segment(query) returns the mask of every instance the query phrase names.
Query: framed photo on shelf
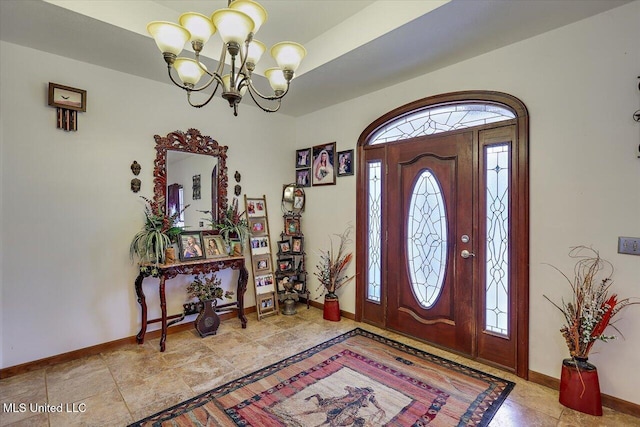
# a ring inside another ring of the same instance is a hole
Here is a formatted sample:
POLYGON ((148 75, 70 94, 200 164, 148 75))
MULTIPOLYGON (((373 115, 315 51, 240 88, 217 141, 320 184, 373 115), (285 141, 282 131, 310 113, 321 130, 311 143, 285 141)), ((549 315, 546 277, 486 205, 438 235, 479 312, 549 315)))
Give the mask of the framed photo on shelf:
POLYGON ((275 292, 274 278, 273 274, 264 274, 266 275, 255 276, 254 281, 255 279, 256 292, 258 295, 262 294, 275 292))
POLYGON ((311 183, 310 168, 305 168, 307 169, 302 169, 296 170, 296 178, 295 180, 296 184, 302 187, 310 187, 311 183))
POLYGON ((288 235, 293 236, 301 233, 300 224, 300 220, 299 218, 291 217, 285 217, 285 234, 288 235))
POLYGON ((178 258, 182 261, 187 261, 205 259, 205 254, 203 249, 204 245, 203 240, 202 233, 198 231, 194 231, 192 232, 182 232, 179 236, 178 240, 180 253, 178 258))
POLYGON ((263 313, 268 313, 274 311, 275 311, 275 301, 273 293, 269 293, 271 294, 265 294, 259 297, 258 305, 259 307, 260 313, 265 314, 263 313))
POLYGON ((307 168, 310 166, 311 160, 311 149, 309 148, 304 148, 306 149, 302 149, 296 150, 296 169, 303 168, 307 168))
POLYGON ((293 270, 294 268, 293 262, 293 258, 282 258, 278 260, 278 270, 284 272, 288 272, 293 270))
POLYGON ((312 147, 313 160, 311 173, 313 186, 326 185, 336 185, 335 151, 336 143, 332 143, 319 145, 312 147))
POLYGON ((247 216, 250 218, 261 217, 266 217, 266 212, 265 203, 263 199, 247 199, 246 202, 247 206, 246 207, 247 216))
POLYGON ((243 254, 243 250, 242 243, 240 239, 230 239, 230 246, 229 255, 232 256, 242 256, 243 254))
POLYGON ((281 254, 287 254, 291 253, 291 244, 289 240, 283 240, 278 242, 278 247, 280 255, 281 254))
POLYGON ((206 259, 213 258, 217 258, 227 256, 226 249, 224 241, 221 236, 217 235, 207 235, 203 237, 204 243, 204 251, 206 259))
POLYGON ((345 176, 354 175, 353 166, 353 156, 354 150, 348 150, 342 151, 337 153, 338 161, 338 167, 337 176, 340 177, 345 176))
POLYGON ((68 110, 72 110, 86 112, 86 98, 87 100, 86 90, 79 89, 50 82, 49 84, 48 101, 48 105, 51 106, 68 110))
POLYGON ((253 258, 253 262, 254 274, 263 274, 267 273, 271 271, 271 259, 269 254, 263 254, 253 258))
POLYGON ((256 255, 265 254, 270 252, 269 247, 268 236, 259 236, 257 237, 251 237, 250 239, 251 251, 252 255, 256 255))
POLYGON ((250 233, 256 235, 265 234, 267 231, 266 217, 262 218, 250 218, 249 221, 250 233))
POLYGON ((303 252, 303 237, 299 236, 293 236, 291 242, 291 253, 294 254, 302 254, 303 252))

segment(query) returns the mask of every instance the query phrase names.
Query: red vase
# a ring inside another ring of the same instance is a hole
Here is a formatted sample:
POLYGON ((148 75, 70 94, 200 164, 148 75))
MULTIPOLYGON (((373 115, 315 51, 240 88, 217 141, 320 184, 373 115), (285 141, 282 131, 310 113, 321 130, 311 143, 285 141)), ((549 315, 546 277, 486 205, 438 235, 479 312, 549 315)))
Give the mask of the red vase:
POLYGON ((340 321, 341 319, 339 301, 337 297, 325 297, 324 301, 323 312, 323 319, 331 321, 340 321))
POLYGON ((587 358, 576 358, 563 359, 560 386, 559 401, 562 405, 580 412, 596 416, 602 416, 602 407, 597 368, 593 365, 587 362, 587 358))

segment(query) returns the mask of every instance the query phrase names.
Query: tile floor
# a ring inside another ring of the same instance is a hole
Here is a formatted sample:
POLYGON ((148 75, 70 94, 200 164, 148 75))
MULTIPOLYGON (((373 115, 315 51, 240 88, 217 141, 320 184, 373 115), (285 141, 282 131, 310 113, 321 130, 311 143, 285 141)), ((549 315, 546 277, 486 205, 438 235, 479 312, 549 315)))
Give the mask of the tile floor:
POLYGON ((542 386, 525 381, 502 371, 478 364, 401 336, 343 318, 340 322, 323 321, 321 310, 299 306, 297 314, 292 316, 277 315, 257 321, 255 314, 250 315, 247 329, 241 329, 239 319, 223 320, 217 335, 201 339, 194 330, 168 335, 166 352, 160 353, 158 349, 159 339, 151 340, 142 345, 131 345, 112 351, 9 378, 0 381, 0 426, 124 426, 201 393, 354 328, 360 327, 428 351, 469 365, 516 382, 516 386, 490 424, 495 427, 532 426, 606 426, 616 427, 640 425, 640 419, 604 408, 604 417, 594 417, 570 410, 559 404, 557 392, 542 386), (4 412, 5 403, 63 404, 65 412, 4 412))

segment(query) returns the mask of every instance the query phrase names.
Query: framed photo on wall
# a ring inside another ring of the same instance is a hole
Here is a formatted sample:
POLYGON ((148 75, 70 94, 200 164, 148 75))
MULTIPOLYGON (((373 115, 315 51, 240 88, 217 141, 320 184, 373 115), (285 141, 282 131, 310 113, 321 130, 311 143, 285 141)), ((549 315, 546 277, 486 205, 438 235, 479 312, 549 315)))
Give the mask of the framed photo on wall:
POLYGON ((310 167, 311 159, 311 149, 309 148, 304 148, 306 149, 302 149, 296 150, 296 169, 301 168, 306 168, 310 167))
POLYGON ((296 170, 296 177, 295 181, 298 186, 303 187, 310 187, 311 185, 311 178, 310 173, 311 169, 309 168, 305 168, 307 169, 302 169, 296 170))
POLYGON ((312 147, 313 161, 311 171, 313 186, 326 185, 335 185, 336 181, 335 158, 335 150, 336 142, 319 145, 312 147))
POLYGON ((204 246, 202 234, 201 232, 184 232, 179 235, 179 241, 178 239, 180 253, 179 257, 181 261, 185 261, 205 259, 205 254, 203 248, 204 246))
POLYGON ((340 177, 345 176, 354 175, 353 164, 353 156, 354 150, 348 150, 342 151, 337 153, 338 163, 338 167, 337 176, 340 177))

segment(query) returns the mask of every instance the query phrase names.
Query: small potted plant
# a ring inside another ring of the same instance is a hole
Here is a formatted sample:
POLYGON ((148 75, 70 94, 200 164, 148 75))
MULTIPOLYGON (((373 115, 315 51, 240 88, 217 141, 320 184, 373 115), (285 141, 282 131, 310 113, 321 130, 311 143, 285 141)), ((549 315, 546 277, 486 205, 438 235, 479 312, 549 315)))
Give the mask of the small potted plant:
POLYGON ((235 292, 229 291, 224 291, 221 285, 221 280, 213 273, 210 277, 197 275, 187 287, 186 291, 189 296, 193 298, 198 298, 200 302, 200 311, 194 322, 195 327, 201 337, 209 335, 214 335, 217 331, 220 321, 216 312, 217 300, 225 298, 230 299, 235 292))
POLYGON ((133 260, 136 255, 142 264, 147 263, 151 263, 156 266, 165 262, 167 249, 172 248, 172 243, 176 241, 177 237, 183 229, 176 224, 181 214, 189 205, 185 206, 182 210, 171 215, 165 214, 164 200, 154 201, 141 196, 146 201, 145 212, 145 222, 143 228, 134 237, 130 245, 130 258, 133 260))
POLYGON ((231 237, 237 237, 240 241, 241 246, 243 250, 249 233, 249 225, 247 221, 244 217, 244 212, 240 213, 238 211, 238 201, 235 197, 233 201, 225 211, 223 216, 216 222, 209 218, 205 218, 211 225, 212 229, 217 230, 224 239, 227 246, 231 248, 231 237))
POLYGON ((320 251, 320 260, 316 267, 317 271, 313 273, 321 283, 318 289, 322 289, 325 296, 323 314, 323 319, 334 321, 340 321, 340 316, 339 301, 336 291, 354 279, 355 276, 347 276, 346 271, 350 264, 353 258, 353 253, 346 250, 347 245, 351 243, 350 235, 352 228, 350 225, 342 234, 335 234, 339 239, 340 242, 337 251, 334 251, 333 240, 331 237, 330 250, 320 251))

